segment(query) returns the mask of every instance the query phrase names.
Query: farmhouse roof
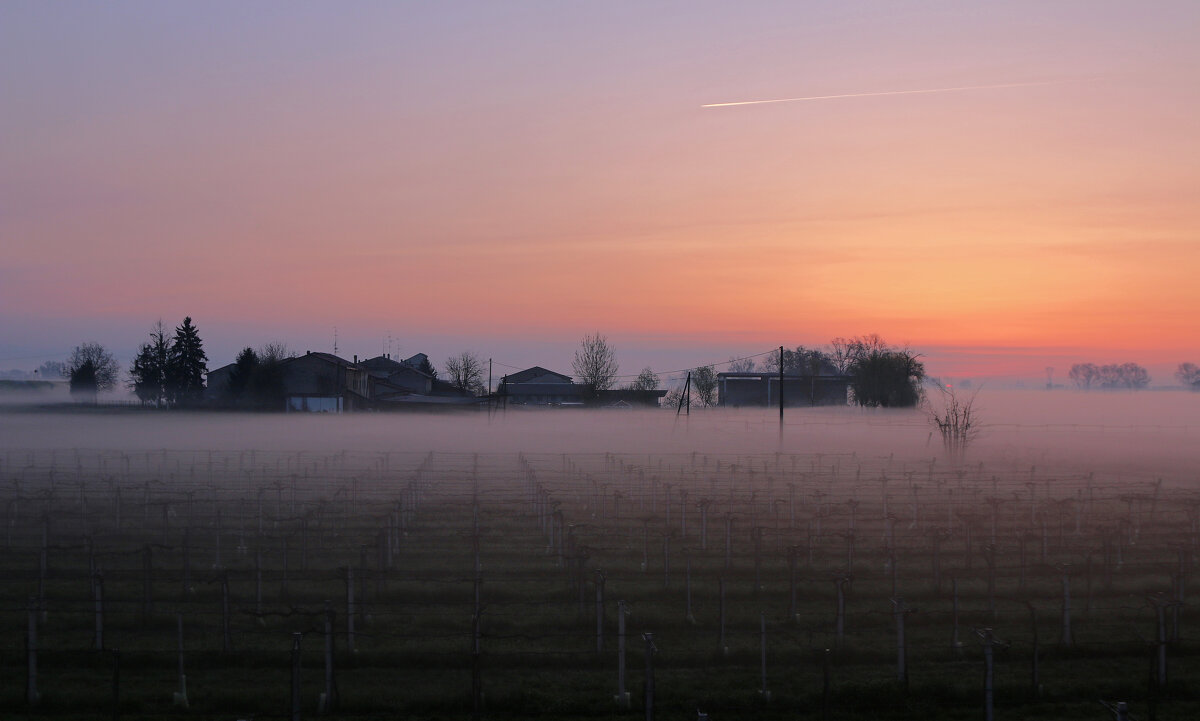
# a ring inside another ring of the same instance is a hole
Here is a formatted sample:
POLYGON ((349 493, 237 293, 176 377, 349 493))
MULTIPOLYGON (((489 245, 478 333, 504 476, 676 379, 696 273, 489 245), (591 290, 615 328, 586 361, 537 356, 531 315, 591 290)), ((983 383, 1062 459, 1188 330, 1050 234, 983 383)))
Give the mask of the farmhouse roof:
POLYGON ((536 379, 536 383, 543 384, 549 383, 558 384, 568 384, 573 383, 572 378, 566 375, 554 372, 539 366, 535 366, 515 373, 507 375, 505 381, 510 384, 515 384, 528 383, 536 379))

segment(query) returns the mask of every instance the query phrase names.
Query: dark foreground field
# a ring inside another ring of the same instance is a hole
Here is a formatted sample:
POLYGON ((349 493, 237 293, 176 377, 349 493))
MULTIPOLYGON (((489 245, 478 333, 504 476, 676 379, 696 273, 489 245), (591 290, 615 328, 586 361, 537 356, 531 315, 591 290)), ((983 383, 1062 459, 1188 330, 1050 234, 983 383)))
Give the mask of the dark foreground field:
POLYGON ((1200 719, 1200 639, 1191 630, 1190 578, 1196 563, 1200 495, 1150 479, 1108 478, 1069 468, 970 465, 954 468, 935 460, 850 454, 381 453, 38 450, 7 453, 3 470, 5 536, 0 554, 0 705, 4 718, 286 718, 324 713, 340 718, 643 718, 651 682, 655 718, 710 718, 983 719, 989 661, 996 719, 1112 719, 1100 702, 1127 701, 1136 719, 1200 719), (619 689, 619 608, 623 608, 626 709, 615 698, 619 689))

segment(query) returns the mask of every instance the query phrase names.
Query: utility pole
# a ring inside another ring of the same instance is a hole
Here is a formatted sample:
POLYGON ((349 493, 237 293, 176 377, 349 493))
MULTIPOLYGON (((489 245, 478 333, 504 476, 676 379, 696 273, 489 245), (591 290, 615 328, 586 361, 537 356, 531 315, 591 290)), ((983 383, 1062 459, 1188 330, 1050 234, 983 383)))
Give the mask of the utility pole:
POLYGON ((780 351, 779 374, 779 387, 778 391, 779 409, 779 414, 780 434, 782 439, 784 419, 784 346, 780 345, 780 351))

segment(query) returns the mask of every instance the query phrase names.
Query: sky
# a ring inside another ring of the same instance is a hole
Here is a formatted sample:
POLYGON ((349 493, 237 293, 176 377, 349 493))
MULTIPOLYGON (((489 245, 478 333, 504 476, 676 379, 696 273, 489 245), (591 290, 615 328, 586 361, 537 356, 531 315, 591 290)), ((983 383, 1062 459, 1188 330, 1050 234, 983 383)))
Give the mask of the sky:
POLYGON ((281 340, 292 348, 360 355, 428 353, 435 363, 466 348, 512 369, 538 364, 566 372, 581 337, 599 331, 615 346, 623 373, 686 368, 788 345, 820 346, 834 337, 874 333, 918 351, 937 376, 1043 379, 1048 365, 1063 379, 1071 362, 1140 362, 1163 384, 1180 361, 1200 362, 1200 201, 1200 43, 1200 2, 1044 2, 378 2, 8 2, 0 3, 0 368, 33 368, 88 339, 106 344, 126 365, 159 317, 171 327, 192 316, 215 367, 231 362, 239 348, 281 340), (825 96, 845 97, 717 107, 704 105, 825 96))

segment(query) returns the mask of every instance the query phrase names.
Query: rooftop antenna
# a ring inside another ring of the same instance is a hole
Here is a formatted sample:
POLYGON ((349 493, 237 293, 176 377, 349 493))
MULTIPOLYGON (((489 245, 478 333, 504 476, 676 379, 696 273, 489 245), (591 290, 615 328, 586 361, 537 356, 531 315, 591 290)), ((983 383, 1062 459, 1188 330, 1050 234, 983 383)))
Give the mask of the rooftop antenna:
POLYGON ((337 326, 335 325, 333 329, 334 333, 333 338, 333 355, 337 357, 338 351, 337 326))

